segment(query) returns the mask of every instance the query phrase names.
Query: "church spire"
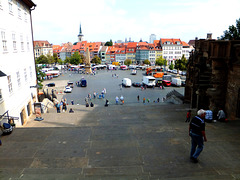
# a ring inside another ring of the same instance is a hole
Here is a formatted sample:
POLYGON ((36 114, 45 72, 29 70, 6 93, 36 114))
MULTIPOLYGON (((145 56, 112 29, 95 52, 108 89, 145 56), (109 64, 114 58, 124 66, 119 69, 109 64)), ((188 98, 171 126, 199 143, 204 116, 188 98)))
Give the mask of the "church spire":
POLYGON ((80 29, 78 37, 78 41, 81 42, 82 42, 83 38, 84 35, 82 34, 81 23, 80 24, 80 29))

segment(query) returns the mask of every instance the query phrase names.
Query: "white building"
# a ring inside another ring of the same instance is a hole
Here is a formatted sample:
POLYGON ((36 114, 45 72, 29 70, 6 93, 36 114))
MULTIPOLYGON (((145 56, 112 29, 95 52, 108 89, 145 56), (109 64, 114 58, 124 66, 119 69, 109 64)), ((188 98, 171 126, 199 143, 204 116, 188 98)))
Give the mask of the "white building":
POLYGON ((49 55, 53 56, 53 49, 51 44, 47 41, 34 41, 34 50, 35 58, 37 58, 42 55, 46 55, 45 56, 49 55))
POLYGON ((182 49, 183 45, 180 39, 162 39, 161 37, 160 42, 160 43, 162 47, 162 54, 163 58, 167 60, 169 66, 171 63, 175 64, 175 60, 181 59, 182 55, 182 49))
MULTIPOLYGON (((19 1, 13 0, 0 0, 0 30, 1 34, 0 39, 0 104, 0 116, 6 113, 10 116, 18 118, 15 122, 17 126, 21 126, 26 123, 30 116, 33 112, 33 103, 37 101, 37 89, 30 86, 36 86, 36 78, 34 57, 33 50, 32 28, 31 25, 31 11, 37 6, 30 0, 23 0, 19 1)), ((7 120, 1 117, 1 121, 7 120)))

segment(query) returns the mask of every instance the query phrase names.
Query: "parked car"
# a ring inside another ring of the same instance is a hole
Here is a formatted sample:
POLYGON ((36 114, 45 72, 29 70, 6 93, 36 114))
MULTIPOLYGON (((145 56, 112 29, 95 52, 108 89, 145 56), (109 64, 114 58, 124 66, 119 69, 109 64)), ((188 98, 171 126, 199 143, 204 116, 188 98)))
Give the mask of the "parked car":
POLYGON ((163 80, 162 83, 164 86, 171 86, 171 81, 165 80, 163 80))
POLYGON ((85 79, 81 79, 80 82, 80 86, 83 87, 87 87, 87 81, 85 79))
POLYGON ((72 92, 72 88, 70 86, 66 86, 64 92, 67 93, 71 93, 72 92))
POLYGON ((68 87, 69 85, 72 89, 74 85, 74 83, 73 82, 68 82, 68 87))
POLYGON ((55 87, 55 83, 48 83, 50 84, 46 84, 46 86, 51 87, 55 87))
POLYGON ((141 87, 142 84, 138 82, 134 82, 133 84, 132 82, 132 86, 137 87, 141 87))

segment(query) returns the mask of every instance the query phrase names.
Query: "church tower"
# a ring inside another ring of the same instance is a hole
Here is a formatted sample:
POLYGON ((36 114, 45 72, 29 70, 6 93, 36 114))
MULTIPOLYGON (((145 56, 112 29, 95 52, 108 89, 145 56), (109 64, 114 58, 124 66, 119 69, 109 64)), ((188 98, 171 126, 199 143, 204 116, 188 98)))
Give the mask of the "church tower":
POLYGON ((81 25, 80 23, 80 30, 78 36, 78 41, 81 42, 82 42, 83 38, 84 35, 82 34, 81 25))

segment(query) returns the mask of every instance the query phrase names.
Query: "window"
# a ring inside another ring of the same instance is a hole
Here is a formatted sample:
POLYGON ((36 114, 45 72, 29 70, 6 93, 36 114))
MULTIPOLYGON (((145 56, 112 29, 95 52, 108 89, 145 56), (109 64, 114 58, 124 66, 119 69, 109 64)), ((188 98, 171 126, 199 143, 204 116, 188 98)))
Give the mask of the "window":
POLYGON ((8 0, 9 4, 9 13, 13 14, 11 13, 13 13, 12 8, 13 4, 12 0, 8 0))
POLYGON ((10 93, 12 93, 13 89, 12 91, 12 86, 11 75, 9 75, 8 77, 7 75, 8 83, 8 88, 10 93))
POLYGON ((32 70, 31 66, 29 66, 30 77, 32 80, 32 70))
POLYGON ((24 44, 23 39, 23 35, 20 35, 21 45, 21 50, 24 51, 24 44))
POLYGON ((18 13, 18 17, 21 18, 21 6, 19 2, 17 0, 18 13))
POLYGON ((24 72, 25 83, 26 81, 27 83, 27 71, 25 67, 24 72))
POLYGON ((24 8, 24 17, 26 23, 27 21, 27 10, 28 9, 24 8))
POLYGON ((18 87, 22 86, 21 85, 21 82, 19 70, 17 73, 16 71, 17 79, 18 87))
POLYGON ((12 34, 13 46, 13 50, 17 50, 16 42, 16 38, 15 33, 12 34))
POLYGON ((3 31, 1 31, 2 43, 3 47, 3 51, 7 51, 7 41, 5 37, 5 32, 3 31))

